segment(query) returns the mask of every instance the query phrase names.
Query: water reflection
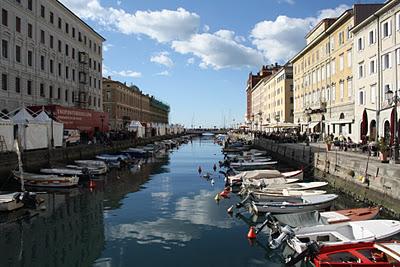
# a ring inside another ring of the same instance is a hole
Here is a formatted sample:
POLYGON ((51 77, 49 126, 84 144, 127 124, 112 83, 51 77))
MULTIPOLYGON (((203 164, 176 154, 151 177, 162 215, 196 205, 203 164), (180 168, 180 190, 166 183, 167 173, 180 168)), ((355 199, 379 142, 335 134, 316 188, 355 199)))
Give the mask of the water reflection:
POLYGON ((77 189, 63 194, 57 193, 42 195, 45 198, 47 210, 38 212, 33 218, 12 223, 4 223, 0 225, 0 266, 50 266, 89 266, 99 255, 104 244, 102 205, 103 194, 100 190, 92 193, 82 194, 76 192, 77 189))

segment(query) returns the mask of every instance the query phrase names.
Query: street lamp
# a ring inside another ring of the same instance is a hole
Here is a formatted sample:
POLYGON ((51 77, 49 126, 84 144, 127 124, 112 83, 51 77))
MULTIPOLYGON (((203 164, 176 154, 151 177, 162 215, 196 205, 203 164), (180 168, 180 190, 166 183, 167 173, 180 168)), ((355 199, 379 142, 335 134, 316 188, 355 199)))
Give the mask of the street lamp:
POLYGON ((398 133, 398 121, 397 106, 399 101, 397 89, 393 94, 393 91, 389 89, 385 93, 389 103, 389 105, 394 105, 395 110, 394 111, 394 126, 393 124, 394 130, 394 140, 392 148, 393 150, 392 157, 393 155, 393 163, 399 163, 399 152, 398 133))

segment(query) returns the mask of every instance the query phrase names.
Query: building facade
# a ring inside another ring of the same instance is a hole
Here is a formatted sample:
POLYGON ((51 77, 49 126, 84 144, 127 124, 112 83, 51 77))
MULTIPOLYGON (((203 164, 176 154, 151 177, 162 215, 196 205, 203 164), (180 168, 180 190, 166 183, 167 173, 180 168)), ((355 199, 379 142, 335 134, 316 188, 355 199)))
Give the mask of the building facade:
POLYGON ((102 111, 102 44, 105 39, 58 1, 38 0, 17 1, 13 0, 2 0, 0 7, 1 11, 0 38, 1 45, 0 66, 1 83, 0 94, 0 104, 1 110, 9 112, 22 106, 39 105, 60 105, 70 107, 76 107, 102 111))
MULTIPOLYGON (((386 2, 381 8, 353 29, 355 50, 354 59, 358 64, 354 66, 353 71, 358 76, 355 80, 355 88, 357 91, 357 100, 355 103, 355 108, 356 134, 359 140, 375 140, 379 137, 383 137, 392 144, 395 135, 394 120, 395 116, 393 107, 394 105, 386 93, 389 91, 395 92, 399 92, 400 85, 399 81, 400 69, 400 1, 396 0, 392 0, 386 2)), ((397 113, 400 109, 397 105, 397 113)))
POLYGON ((109 113, 110 126, 111 130, 121 130, 126 129, 127 125, 132 121, 138 121, 145 125, 148 123, 157 123, 168 124, 169 110, 169 106, 156 99, 152 96, 146 95, 136 86, 127 86, 126 83, 122 83, 111 79, 111 77, 103 78, 103 103, 105 112, 109 113))
POLYGON ((270 74, 259 81, 253 89, 252 94, 253 97, 252 102, 252 110, 257 111, 254 115, 254 129, 262 131, 268 129, 273 125, 277 126, 280 122, 291 123, 293 122, 293 74, 291 65, 289 64, 282 67, 274 66, 276 67, 270 74))
POLYGON ((321 137, 326 134, 343 135, 355 138, 354 125, 355 116, 354 112, 353 67, 353 37, 351 29, 377 10, 381 6, 374 4, 355 4, 353 8, 346 11, 337 18, 324 19, 306 36, 307 46, 291 60, 294 70, 294 88, 295 92, 294 121, 300 124, 302 131, 321 133, 321 137))

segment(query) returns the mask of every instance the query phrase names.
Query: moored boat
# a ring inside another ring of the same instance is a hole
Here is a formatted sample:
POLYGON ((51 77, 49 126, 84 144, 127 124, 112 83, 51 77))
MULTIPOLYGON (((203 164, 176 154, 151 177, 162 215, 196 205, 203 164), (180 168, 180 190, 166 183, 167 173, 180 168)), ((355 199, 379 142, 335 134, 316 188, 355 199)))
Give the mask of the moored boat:
POLYGON ((14 171, 13 173, 15 178, 20 179, 24 178, 23 179, 26 186, 39 187, 72 187, 77 185, 79 181, 79 177, 75 176, 60 176, 52 174, 48 175, 40 174, 36 174, 24 172, 22 174, 18 171, 14 171))
POLYGON ((302 211, 324 210, 330 207, 332 203, 338 196, 335 194, 325 194, 321 195, 303 196, 298 201, 294 202, 281 201, 275 202, 259 202, 251 201, 251 209, 255 214, 271 212, 272 213, 294 213, 302 211))
POLYGON ((14 192, 12 193, 0 193, 0 211, 10 211, 23 207, 24 204, 23 203, 19 197, 20 197, 22 193, 18 192, 14 192))

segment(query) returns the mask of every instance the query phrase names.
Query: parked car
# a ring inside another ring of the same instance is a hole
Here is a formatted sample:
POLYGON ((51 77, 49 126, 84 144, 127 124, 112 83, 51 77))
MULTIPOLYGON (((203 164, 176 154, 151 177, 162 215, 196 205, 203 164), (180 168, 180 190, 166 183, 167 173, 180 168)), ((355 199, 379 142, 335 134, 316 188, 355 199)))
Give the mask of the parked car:
POLYGON ((75 145, 80 143, 80 134, 79 130, 69 129, 64 129, 64 134, 63 139, 66 146, 75 145))

